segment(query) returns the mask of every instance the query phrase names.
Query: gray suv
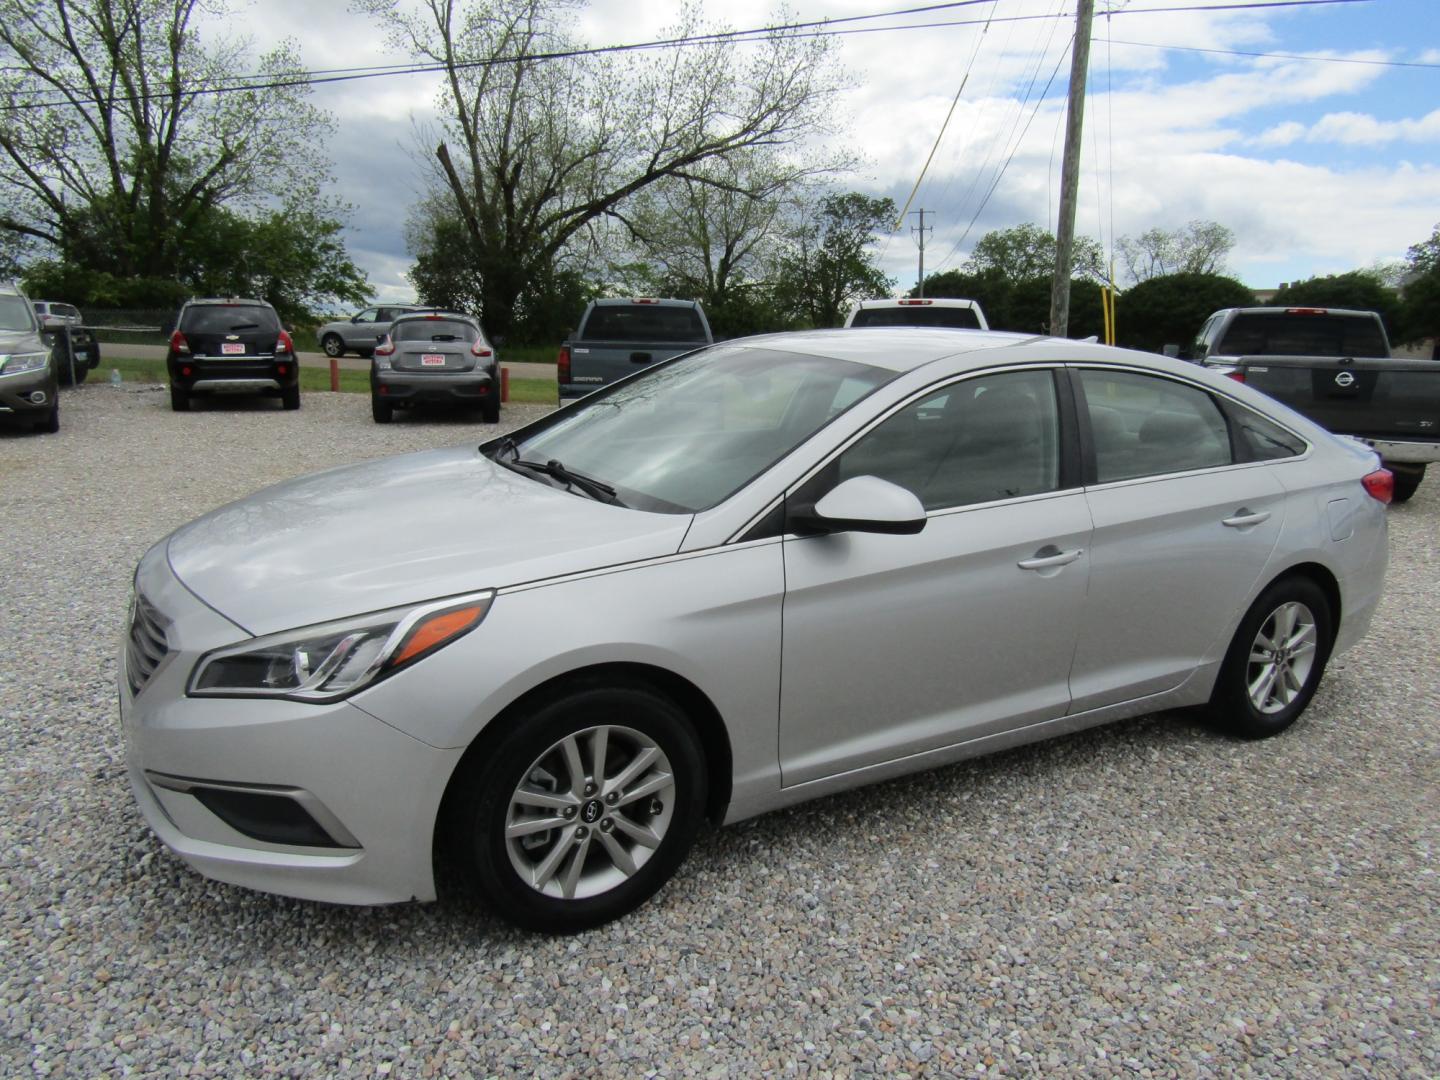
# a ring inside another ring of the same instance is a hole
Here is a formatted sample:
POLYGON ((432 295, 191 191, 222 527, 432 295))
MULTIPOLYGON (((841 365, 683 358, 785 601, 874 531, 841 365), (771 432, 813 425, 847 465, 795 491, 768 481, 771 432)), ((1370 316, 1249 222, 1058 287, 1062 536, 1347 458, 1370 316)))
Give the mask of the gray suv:
POLYGON ((39 323, 30 302, 14 284, 0 284, 0 419, 30 421, 37 431, 52 433, 59 431, 58 382, 50 348, 41 336, 39 323))
POLYGON ((317 337, 325 354, 330 357, 339 357, 348 352, 354 352, 363 357, 371 357, 378 342, 387 335, 394 320, 402 314, 433 309, 415 305, 370 306, 348 319, 329 322, 318 328, 317 337))

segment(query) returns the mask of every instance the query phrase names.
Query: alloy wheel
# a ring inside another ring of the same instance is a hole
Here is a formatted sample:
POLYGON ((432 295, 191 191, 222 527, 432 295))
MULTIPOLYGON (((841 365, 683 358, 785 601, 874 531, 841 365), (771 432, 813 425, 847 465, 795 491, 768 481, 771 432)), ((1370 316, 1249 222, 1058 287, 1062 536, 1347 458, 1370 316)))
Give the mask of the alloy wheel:
POLYGON ((1276 608, 1262 624, 1250 649, 1246 677, 1247 690, 1251 704, 1260 714, 1273 715, 1287 708, 1303 691, 1314 667, 1318 638, 1315 616, 1308 606, 1298 601, 1289 601, 1276 608))
POLYGON ((569 900, 601 895, 629 879, 656 853, 670 828, 675 809, 675 775, 667 756, 653 740, 635 729, 618 725, 602 725, 579 730, 555 742, 531 764, 510 796, 505 823, 505 845, 512 866, 522 881, 542 895, 569 900))

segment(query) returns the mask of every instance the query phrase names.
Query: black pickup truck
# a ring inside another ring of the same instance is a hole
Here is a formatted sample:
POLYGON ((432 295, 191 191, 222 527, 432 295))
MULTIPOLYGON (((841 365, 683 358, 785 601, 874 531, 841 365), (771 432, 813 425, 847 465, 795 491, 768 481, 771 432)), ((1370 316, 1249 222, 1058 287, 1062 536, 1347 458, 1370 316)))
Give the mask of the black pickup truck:
POLYGON ((1330 308, 1258 307, 1219 310, 1210 316, 1197 336, 1191 358, 1272 396, 1335 433, 1355 437, 1374 448, 1394 475, 1394 501, 1403 502, 1412 496, 1422 480, 1428 463, 1440 461, 1440 362, 1393 358, 1383 324, 1376 312, 1330 308))

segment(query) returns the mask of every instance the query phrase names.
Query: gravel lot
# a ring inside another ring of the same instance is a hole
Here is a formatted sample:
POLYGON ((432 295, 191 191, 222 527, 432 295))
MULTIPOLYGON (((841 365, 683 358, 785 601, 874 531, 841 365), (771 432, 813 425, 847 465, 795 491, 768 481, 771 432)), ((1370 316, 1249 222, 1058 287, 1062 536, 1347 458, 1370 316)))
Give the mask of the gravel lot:
MULTIPOLYGON (((176 416, 161 389, 99 384, 65 392, 60 436, 0 435, 1 543, 8 556, 0 606, 0 1075, 54 1076, 874 1075, 1440 1075, 1440 754, 1440 475, 1393 515, 1388 598, 1367 641, 1333 664, 1309 713, 1285 736, 1260 745, 1228 740, 1178 716, 1155 716, 810 804, 703 836, 678 879, 628 920, 570 939, 533 938, 498 925, 466 901, 358 910, 293 901, 208 882, 170 856, 141 822, 123 777, 114 693, 116 643, 133 565, 150 542, 204 510, 294 473, 397 451, 474 441, 488 426, 444 418, 374 426, 364 395, 309 394, 299 414, 242 402, 176 416)), ((539 405, 506 408, 507 425, 539 413, 539 405)))

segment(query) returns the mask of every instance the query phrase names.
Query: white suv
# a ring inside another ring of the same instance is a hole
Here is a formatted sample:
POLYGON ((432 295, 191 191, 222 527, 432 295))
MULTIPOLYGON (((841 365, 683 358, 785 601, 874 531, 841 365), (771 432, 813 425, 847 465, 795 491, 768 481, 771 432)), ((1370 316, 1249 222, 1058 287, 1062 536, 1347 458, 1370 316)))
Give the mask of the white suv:
POLYGON ((954 298, 903 298, 861 301, 849 314, 844 327, 909 326, 989 330, 989 325, 979 304, 973 300, 954 298))

